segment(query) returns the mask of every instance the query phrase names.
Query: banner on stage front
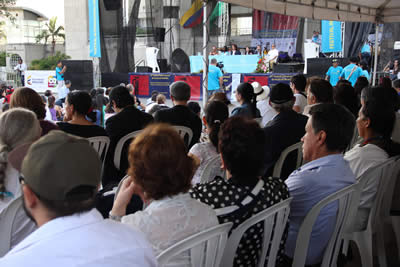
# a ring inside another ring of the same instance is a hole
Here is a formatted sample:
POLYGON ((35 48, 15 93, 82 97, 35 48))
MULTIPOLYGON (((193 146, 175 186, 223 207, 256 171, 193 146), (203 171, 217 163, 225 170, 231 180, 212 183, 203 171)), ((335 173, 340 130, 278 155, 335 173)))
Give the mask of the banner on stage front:
POLYGON ((55 71, 27 71, 29 70, 25 71, 25 85, 28 87, 33 89, 38 92, 45 92, 46 90, 50 90, 55 91, 55 90, 57 86, 57 82, 55 74, 55 71))
POLYGON ((322 20, 322 44, 321 49, 323 53, 340 52, 342 51, 342 43, 341 26, 341 22, 337 21, 330 21, 322 20))
POLYGON ((101 56, 100 32, 99 25, 99 1, 97 0, 88 0, 89 22, 89 30, 90 52, 90 57, 96 57, 100 58, 101 56))

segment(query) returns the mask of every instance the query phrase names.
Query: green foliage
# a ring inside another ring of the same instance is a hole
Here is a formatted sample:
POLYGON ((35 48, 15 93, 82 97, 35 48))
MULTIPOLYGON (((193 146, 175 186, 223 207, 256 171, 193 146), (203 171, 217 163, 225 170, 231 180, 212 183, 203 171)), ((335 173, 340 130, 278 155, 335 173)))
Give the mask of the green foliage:
POLYGON ((43 40, 44 40, 45 45, 50 37, 51 39, 52 44, 55 44, 55 40, 57 37, 61 37, 65 40, 64 27, 62 26, 58 26, 57 28, 57 17, 52 17, 49 22, 45 24, 45 25, 47 29, 44 29, 41 33, 36 36, 36 42, 39 43, 43 40))
POLYGON ((58 61, 68 59, 71 57, 67 55, 59 52, 58 52, 53 56, 49 56, 49 57, 37 60, 33 60, 29 69, 32 70, 51 70, 55 69, 58 61))
POLYGON ((15 17, 9 12, 9 7, 11 7, 15 5, 16 1, 14 0, 0 0, 0 15, 1 17, 5 17, 12 21, 13 22, 15 21, 15 17))
POLYGON ((2 52, 0 52, 0 66, 6 66, 6 52, 4 51, 2 52))

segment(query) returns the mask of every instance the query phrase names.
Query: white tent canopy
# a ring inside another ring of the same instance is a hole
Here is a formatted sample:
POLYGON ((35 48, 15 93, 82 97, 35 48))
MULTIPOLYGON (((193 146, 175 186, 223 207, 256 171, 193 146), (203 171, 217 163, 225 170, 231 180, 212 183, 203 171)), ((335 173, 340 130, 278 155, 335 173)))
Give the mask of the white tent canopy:
POLYGON ((400 22, 400 0, 222 0, 226 2, 259 10, 267 11, 273 13, 283 14, 293 16, 305 17, 320 20, 333 20, 342 21, 365 22, 377 22, 381 23, 400 22))

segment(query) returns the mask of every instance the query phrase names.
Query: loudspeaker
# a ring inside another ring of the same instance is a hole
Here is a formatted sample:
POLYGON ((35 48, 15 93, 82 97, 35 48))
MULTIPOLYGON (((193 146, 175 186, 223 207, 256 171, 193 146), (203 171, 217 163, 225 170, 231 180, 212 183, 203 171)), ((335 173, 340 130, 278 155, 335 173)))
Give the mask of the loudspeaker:
POLYGON ((104 0, 104 5, 106 10, 117 10, 121 8, 121 0, 104 0))
POLYGON ((67 70, 64 75, 64 80, 70 80, 72 83, 71 88, 79 90, 90 90, 94 87, 93 80, 93 65, 92 61, 88 60, 65 60, 61 63, 66 66, 67 66, 67 70))
POLYGON ((168 72, 167 59, 157 59, 157 62, 159 66, 161 74, 162 73, 168 72))
POLYGON ((152 68, 147 66, 137 66, 136 68, 136 72, 141 73, 150 73, 152 72, 152 68))
MULTIPOLYGON (((307 60, 307 76, 316 76, 325 77, 325 75, 327 71, 332 65, 332 61, 334 58, 309 58, 307 60)), ((339 66, 346 67, 349 63, 349 59, 347 58, 335 58, 336 59, 338 60, 339 66)))
POLYGON ((155 42, 164 42, 165 38, 165 28, 154 28, 154 38, 155 42))

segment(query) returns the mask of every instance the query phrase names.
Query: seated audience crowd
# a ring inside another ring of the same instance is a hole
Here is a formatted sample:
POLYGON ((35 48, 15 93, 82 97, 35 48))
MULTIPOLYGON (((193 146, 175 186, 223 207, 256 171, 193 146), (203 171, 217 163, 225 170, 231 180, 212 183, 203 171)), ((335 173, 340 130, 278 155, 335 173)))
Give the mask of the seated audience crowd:
MULTIPOLYGON (((92 90, 92 96, 87 92, 67 88, 59 99, 49 91, 45 93, 44 99, 35 91, 27 87, 17 88, 11 96, 9 110, 0 114, 0 233, 7 232, 11 240, 0 239, 0 266, 43 266, 43 262, 49 266, 158 266, 157 257, 168 248, 182 240, 223 223, 233 223, 228 235, 246 220, 267 209, 291 197, 289 219, 279 245, 275 266, 284 267, 292 266, 299 230, 305 217, 316 204, 333 193, 357 182, 363 173, 392 157, 400 155, 400 119, 399 106, 400 82, 383 80, 380 86, 370 87, 367 79, 359 78, 354 86, 346 80, 339 80, 335 87, 323 78, 294 75, 289 84, 279 83, 268 87, 256 82, 239 84, 235 91, 237 106, 232 105, 223 91, 212 94, 204 108, 196 101, 189 102, 192 88, 184 81, 171 83, 168 104, 164 93, 153 91, 149 100, 140 102, 133 84, 121 84, 105 91, 101 88, 92 90), (284 161, 280 177, 272 177, 273 170, 283 151, 294 144, 302 145, 302 166, 296 166, 296 152, 290 153, 284 161), (86 139, 97 136, 109 137, 109 146, 104 158, 100 156, 86 139), (120 152, 116 150, 121 139, 134 132, 138 134, 124 143, 120 152), (5 229, 1 219, 12 214, 10 227, 5 229), (176 126, 185 126, 191 134, 183 136, 176 126), (111 195, 113 199, 108 206, 102 206, 102 199, 111 195), (119 167, 113 162, 116 152, 121 153, 119 167), (129 207, 134 201, 137 205, 134 210, 129 207)), ((339 204, 335 201, 321 210, 312 229, 305 266, 321 266, 325 250, 334 231, 339 204)), ((264 222, 258 222, 245 231, 234 257, 234 266, 258 266, 265 227, 264 222)), ((379 179, 371 179, 361 193, 354 229, 361 230, 365 229, 379 185, 379 179)), ((188 250, 173 257, 169 266, 191 266, 191 255, 188 250)))

